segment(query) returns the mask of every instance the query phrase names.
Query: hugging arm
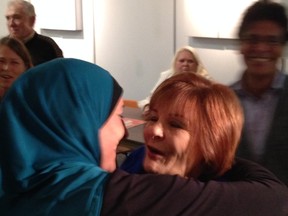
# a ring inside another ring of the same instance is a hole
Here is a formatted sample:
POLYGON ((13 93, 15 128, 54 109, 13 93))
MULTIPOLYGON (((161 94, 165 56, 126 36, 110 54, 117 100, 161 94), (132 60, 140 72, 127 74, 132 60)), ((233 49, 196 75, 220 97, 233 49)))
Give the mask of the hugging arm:
POLYGON ((107 184, 103 202, 102 215, 203 215, 207 216, 211 215, 215 216, 220 215, 246 216, 253 215, 270 216, 272 215, 283 216, 288 214, 288 188, 283 184, 270 172, 264 168, 254 163, 238 158, 231 170, 225 174, 225 181, 216 181, 212 180, 205 182, 190 179, 186 179, 176 176, 150 174, 132 175, 118 169, 111 177, 107 184))

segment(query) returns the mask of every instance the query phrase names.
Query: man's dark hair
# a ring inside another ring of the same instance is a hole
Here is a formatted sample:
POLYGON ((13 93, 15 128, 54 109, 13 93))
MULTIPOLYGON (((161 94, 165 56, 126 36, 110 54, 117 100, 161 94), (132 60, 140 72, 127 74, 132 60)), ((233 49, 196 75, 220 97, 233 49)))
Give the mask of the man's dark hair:
POLYGON ((276 23, 281 27, 283 28, 284 34, 284 40, 286 43, 287 39, 287 18, 286 11, 284 6, 278 3, 269 1, 258 1, 253 4, 244 12, 242 21, 238 32, 238 36, 240 39, 243 37, 243 33, 248 29, 250 24, 257 21, 268 20, 276 23))

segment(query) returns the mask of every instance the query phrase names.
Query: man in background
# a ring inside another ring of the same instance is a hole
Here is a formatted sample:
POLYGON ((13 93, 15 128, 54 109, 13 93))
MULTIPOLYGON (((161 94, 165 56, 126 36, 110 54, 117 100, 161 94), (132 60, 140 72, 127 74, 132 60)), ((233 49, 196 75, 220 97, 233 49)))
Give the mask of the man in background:
POLYGON ((245 124, 242 139, 238 151, 239 156, 255 161, 261 164, 272 171, 281 180, 288 186, 288 78, 278 66, 283 54, 285 45, 287 41, 287 17, 285 8, 280 4, 273 2, 257 1, 245 11, 242 22, 240 26, 238 34, 240 41, 240 51, 243 57, 246 67, 241 80, 232 85, 243 106, 245 117, 245 124))
MULTIPOLYGON (((6 15, 7 25, 10 36, 16 38, 20 40, 24 43, 28 50, 32 58, 32 61, 34 66, 53 59, 59 57, 63 57, 62 51, 53 39, 49 37, 39 34, 34 30, 34 26, 36 18, 34 7, 31 3, 23 0, 10 0, 7 6, 6 15)), ((46 18, 49 19, 49 17, 46 18)))

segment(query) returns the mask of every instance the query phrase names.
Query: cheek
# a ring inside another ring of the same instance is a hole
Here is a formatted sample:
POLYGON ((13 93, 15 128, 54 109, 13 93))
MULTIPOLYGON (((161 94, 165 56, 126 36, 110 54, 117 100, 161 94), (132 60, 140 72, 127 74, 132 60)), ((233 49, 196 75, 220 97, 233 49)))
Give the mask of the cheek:
POLYGON ((191 70, 196 72, 198 65, 195 63, 191 63, 190 68, 191 66, 191 70))
POLYGON ((17 72, 15 72, 19 75, 20 75, 26 70, 27 70, 24 64, 24 63, 20 65, 17 67, 17 72))
POLYGON ((24 24, 23 20, 19 19, 18 19, 14 21, 14 24, 18 26, 24 25, 24 24))
POLYGON ((275 52, 274 52, 277 57, 278 55, 278 58, 281 57, 284 51, 284 48, 282 47, 278 47, 280 48, 275 48, 275 52))
POLYGON ((175 70, 180 69, 182 64, 180 62, 176 62, 175 65, 175 69, 177 69, 175 70))
POLYGON ((125 133, 125 129, 123 123, 121 119, 117 119, 117 122, 115 122, 115 125, 117 125, 117 127, 114 127, 114 132, 117 137, 118 140, 119 138, 119 141, 123 138, 125 133))
POLYGON ((249 49, 249 46, 246 45, 242 43, 241 45, 240 43, 240 49, 239 49, 241 54, 245 54, 244 55, 246 54, 248 49, 249 49))
POLYGON ((24 66, 12 66, 10 67, 11 75, 13 75, 16 80, 18 77, 19 76, 26 70, 24 66))
POLYGON ((147 123, 144 128, 143 133, 144 138, 145 142, 146 142, 151 139, 154 135, 153 131, 153 127, 147 123))
POLYGON ((191 148, 190 143, 190 135, 186 134, 178 135, 174 136, 174 141, 172 146, 171 144, 171 148, 173 148, 174 152, 180 157, 186 156, 189 151, 189 148, 191 148))

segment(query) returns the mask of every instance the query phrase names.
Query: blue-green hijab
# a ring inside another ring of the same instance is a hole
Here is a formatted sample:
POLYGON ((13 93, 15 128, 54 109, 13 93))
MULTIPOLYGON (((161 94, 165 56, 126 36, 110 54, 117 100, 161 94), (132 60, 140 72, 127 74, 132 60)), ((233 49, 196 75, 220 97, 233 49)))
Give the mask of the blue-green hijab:
POLYGON ((34 67, 22 75, 13 85, 2 102, 0 109, 0 154, 2 173, 2 180, 4 193, 0 199, 0 215, 22 215, 20 216, 49 215, 53 216, 62 215, 77 215, 81 216, 90 215, 100 215, 104 188, 109 174, 100 168, 100 150, 98 136, 98 131, 110 115, 122 93, 122 89, 108 72, 94 64, 74 59, 57 59, 50 62, 34 67))

